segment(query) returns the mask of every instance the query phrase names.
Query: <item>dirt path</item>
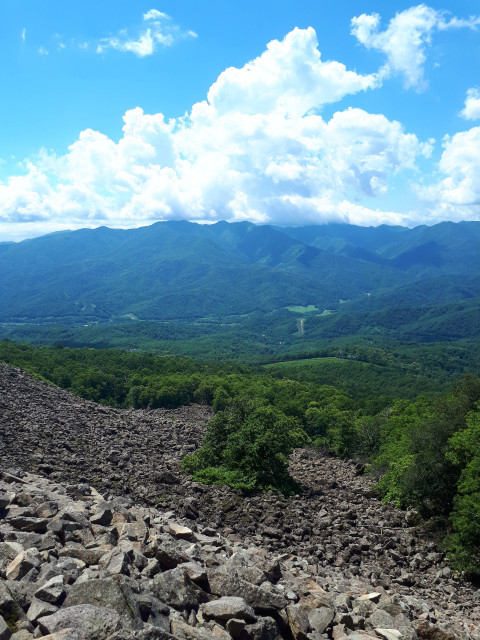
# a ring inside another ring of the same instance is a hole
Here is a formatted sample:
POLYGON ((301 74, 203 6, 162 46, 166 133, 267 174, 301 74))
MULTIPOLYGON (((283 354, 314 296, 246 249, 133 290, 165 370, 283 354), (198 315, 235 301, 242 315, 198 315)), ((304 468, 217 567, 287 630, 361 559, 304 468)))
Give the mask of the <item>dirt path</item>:
POLYGON ((302 336, 304 335, 304 319, 302 318, 300 319, 299 320, 299 335, 302 336))

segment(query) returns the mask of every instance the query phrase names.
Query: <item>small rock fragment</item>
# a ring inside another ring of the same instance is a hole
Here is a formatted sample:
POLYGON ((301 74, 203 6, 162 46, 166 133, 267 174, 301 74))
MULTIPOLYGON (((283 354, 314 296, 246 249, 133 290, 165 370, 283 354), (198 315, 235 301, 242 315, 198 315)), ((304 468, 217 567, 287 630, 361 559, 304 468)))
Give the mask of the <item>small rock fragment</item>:
POLYGON ((191 540, 193 537, 193 531, 187 527, 186 527, 174 522, 169 522, 168 525, 169 533, 176 538, 181 539, 191 540))

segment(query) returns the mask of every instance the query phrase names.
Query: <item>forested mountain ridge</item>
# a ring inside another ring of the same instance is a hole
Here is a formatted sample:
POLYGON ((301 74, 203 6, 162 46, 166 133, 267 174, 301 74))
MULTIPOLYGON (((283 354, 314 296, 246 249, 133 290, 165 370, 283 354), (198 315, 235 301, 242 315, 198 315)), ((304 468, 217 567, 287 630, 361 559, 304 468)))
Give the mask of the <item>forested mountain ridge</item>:
POLYGON ((470 274, 479 271, 480 223, 463 221, 459 223, 445 222, 430 226, 421 225, 412 229, 398 226, 359 227, 346 224, 331 224, 319 227, 313 226, 294 228, 285 228, 284 232, 292 237, 328 251, 345 255, 393 267, 421 277, 446 274, 470 274))
MULTIPOLYGON (((480 223, 444 223, 430 227, 355 227, 351 225, 331 225, 285 229, 254 225, 247 222, 231 224, 224 222, 208 225, 171 221, 131 230, 101 228, 56 233, 23 242, 0 244, 0 321, 58 321, 75 322, 112 320, 124 316, 146 320, 194 320, 199 318, 272 312, 289 306, 312 305, 320 310, 338 308, 340 300, 361 300, 402 286, 407 297, 410 285, 418 290, 424 278, 448 277, 448 302, 478 295, 478 283, 470 279, 467 284, 457 277, 478 274, 478 242, 480 223)), ((437 298, 425 287, 419 304, 438 303, 437 298)))

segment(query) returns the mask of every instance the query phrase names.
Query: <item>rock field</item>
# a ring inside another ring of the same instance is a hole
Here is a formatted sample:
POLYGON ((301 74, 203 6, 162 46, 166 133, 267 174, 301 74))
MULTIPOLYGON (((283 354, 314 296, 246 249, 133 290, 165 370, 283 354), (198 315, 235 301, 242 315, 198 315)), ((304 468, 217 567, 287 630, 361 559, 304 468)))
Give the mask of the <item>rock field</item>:
POLYGON ((383 505, 374 496, 369 481, 354 464, 328 457, 313 449, 296 450, 290 460, 291 473, 303 486, 302 494, 286 498, 273 492, 245 498, 237 491, 194 483, 178 470, 181 458, 199 446, 211 411, 203 406, 151 411, 118 410, 82 400, 62 390, 40 383, 20 370, 0 365, 0 640, 26 640, 43 637, 53 640, 88 640, 150 638, 269 640, 280 639, 387 640, 423 638, 427 640, 480 639, 480 590, 453 574, 437 544, 419 527, 414 514, 383 505))

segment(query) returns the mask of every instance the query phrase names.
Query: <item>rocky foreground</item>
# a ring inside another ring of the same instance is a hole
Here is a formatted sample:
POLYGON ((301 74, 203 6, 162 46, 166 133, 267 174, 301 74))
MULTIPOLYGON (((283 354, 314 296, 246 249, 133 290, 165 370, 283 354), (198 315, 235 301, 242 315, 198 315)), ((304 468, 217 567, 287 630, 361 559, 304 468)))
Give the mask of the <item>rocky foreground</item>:
POLYGON ((245 498, 235 491, 194 483, 179 472, 179 460, 199 445, 210 413, 205 407, 190 407, 172 411, 121 411, 89 403, 63 391, 37 382, 21 371, 0 365, 0 435, 1 441, 0 528, 0 639, 28 640, 34 636, 58 639, 147 638, 238 638, 246 640, 341 638, 427 639, 480 638, 480 591, 451 573, 440 550, 416 525, 414 514, 405 514, 376 501, 367 479, 354 466, 310 450, 297 450, 291 458, 291 473, 305 487, 301 495, 287 498, 272 493, 245 498))

